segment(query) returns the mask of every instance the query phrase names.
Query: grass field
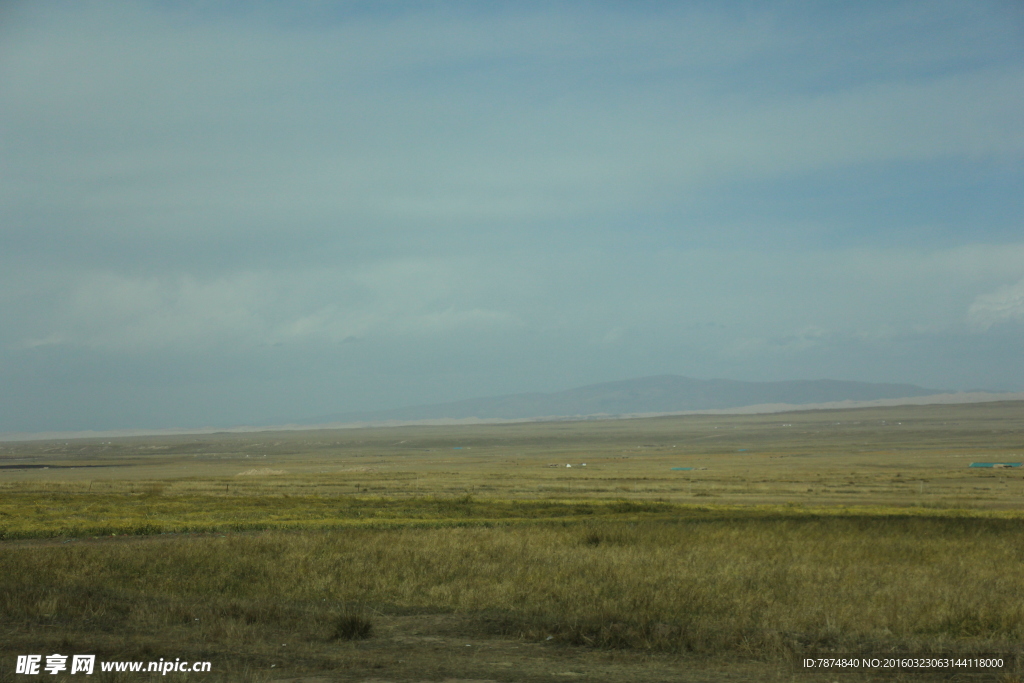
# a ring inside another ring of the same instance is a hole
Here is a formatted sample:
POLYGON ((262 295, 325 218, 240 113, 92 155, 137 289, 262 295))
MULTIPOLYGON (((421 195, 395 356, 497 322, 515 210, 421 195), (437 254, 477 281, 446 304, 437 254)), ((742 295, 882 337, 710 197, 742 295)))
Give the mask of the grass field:
MULTIPOLYGON (((214 672, 187 679, 278 681, 477 681, 1022 680, 1017 658, 1024 644, 1024 481, 1022 469, 969 469, 969 463, 1024 461, 1024 406, 1016 402, 757 415, 447 427, 420 427, 7 443, 0 447, 0 681, 34 680, 14 673, 15 654, 94 653, 106 660, 211 660, 214 672), (874 655, 888 652, 962 654, 1000 652, 1008 664, 997 672, 805 671, 797 664, 803 657, 839 653, 874 655)), ((97 680, 136 680, 148 674, 97 673, 97 680)))

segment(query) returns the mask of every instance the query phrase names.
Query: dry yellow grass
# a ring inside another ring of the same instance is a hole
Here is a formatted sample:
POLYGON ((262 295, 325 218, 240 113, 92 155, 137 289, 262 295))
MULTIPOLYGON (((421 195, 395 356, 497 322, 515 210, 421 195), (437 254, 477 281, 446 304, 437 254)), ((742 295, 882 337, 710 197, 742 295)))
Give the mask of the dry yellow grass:
MULTIPOLYGON (((96 652, 109 659, 192 658, 218 662, 213 680, 269 680, 316 674, 332 680, 565 680, 569 673, 594 681, 760 680, 834 680, 836 675, 793 669, 793 657, 820 652, 1019 652, 1024 634, 1024 538, 1021 534, 1021 470, 969 470, 970 460, 1012 460, 1023 448, 1020 404, 747 417, 678 419, 438 430, 421 428, 306 434, 127 440, 115 443, 5 444, 1 464, 112 465, 77 469, 0 470, 0 528, 9 540, 0 543, 0 681, 13 680, 11 655, 34 651, 96 652), (285 472, 271 476, 236 476, 263 468, 285 472), (671 466, 708 467, 704 470, 672 471, 671 466)), ((1021 672, 1012 668, 997 675, 1008 682, 1021 672)))
POLYGON ((7 488, 141 494, 154 487, 169 495, 352 496, 420 497, 473 495, 486 498, 621 499, 746 505, 799 503, 814 506, 914 506, 1018 510, 1024 500, 1023 470, 971 470, 971 461, 1024 461, 1024 403, 1004 403, 907 407, 744 416, 714 416, 455 427, 419 427, 38 442, 0 444, 0 494, 7 488), (270 476, 238 476, 246 471, 284 472, 270 476))
MULTIPOLYGON (((362 654, 337 636, 339 621, 355 609, 380 626, 378 640, 389 638, 389 619, 418 614, 453 614, 462 638, 514 637, 534 641, 669 652, 692 656, 785 662, 790 656, 828 652, 875 653, 890 650, 963 653, 1017 650, 1024 634, 1024 541, 1017 521, 918 517, 794 517, 721 514, 700 519, 654 522, 604 522, 505 528, 349 529, 342 532, 279 533, 47 545, 9 544, 0 558, 0 614, 4 614, 5 650, 76 648, 112 659, 142 659, 168 655, 218 661, 221 667, 267 669, 313 660, 315 667, 331 669, 362 654)), ((420 655, 419 667, 438 668, 428 652, 420 655)))

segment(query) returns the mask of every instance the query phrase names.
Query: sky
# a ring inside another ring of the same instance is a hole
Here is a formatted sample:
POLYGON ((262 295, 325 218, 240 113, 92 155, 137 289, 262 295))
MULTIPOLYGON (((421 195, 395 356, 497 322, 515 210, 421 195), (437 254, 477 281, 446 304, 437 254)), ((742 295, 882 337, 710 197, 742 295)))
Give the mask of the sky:
POLYGON ((912 383, 941 390, 1024 390, 1024 4, 1015 1, 833 2, 8 2, 0 3, 0 432, 275 424, 346 411, 375 410, 664 374, 757 381, 818 378, 912 383))

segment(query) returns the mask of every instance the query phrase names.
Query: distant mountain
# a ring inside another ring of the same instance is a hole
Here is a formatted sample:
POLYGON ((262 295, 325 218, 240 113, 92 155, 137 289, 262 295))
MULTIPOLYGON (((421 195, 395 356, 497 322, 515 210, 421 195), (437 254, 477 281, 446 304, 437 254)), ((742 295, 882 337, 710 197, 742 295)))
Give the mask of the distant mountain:
POLYGON ((703 380, 673 375, 658 376, 596 384, 553 393, 530 393, 471 399, 448 403, 366 412, 353 412, 322 416, 303 422, 309 424, 340 422, 365 422, 476 418, 485 419, 511 419, 676 412, 736 408, 764 404, 814 404, 849 400, 862 401, 929 396, 940 392, 908 384, 884 384, 829 380, 763 382, 749 382, 719 379, 703 380))

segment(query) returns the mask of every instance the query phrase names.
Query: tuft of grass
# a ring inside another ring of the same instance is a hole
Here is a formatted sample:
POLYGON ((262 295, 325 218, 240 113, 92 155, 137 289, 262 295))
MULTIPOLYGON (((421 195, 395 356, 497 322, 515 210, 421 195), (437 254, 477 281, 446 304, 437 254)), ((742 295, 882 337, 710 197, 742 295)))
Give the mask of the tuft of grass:
POLYGON ((366 639, 372 636, 373 630, 373 623, 365 614, 359 613, 345 613, 338 617, 332 637, 333 640, 357 640, 366 639))

